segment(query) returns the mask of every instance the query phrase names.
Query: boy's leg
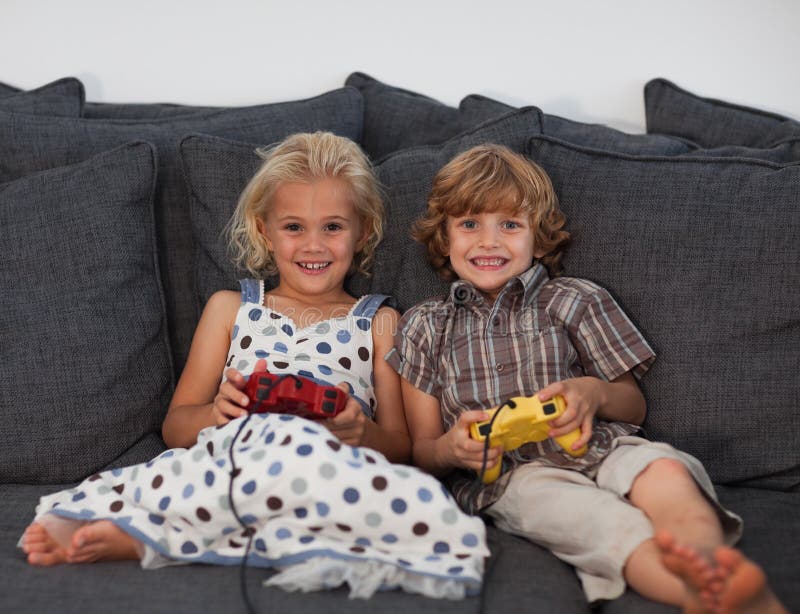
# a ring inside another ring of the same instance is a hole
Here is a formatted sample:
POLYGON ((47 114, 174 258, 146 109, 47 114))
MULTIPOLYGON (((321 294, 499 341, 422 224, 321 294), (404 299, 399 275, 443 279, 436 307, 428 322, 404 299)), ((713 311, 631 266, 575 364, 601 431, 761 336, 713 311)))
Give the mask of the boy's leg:
POLYGON ((646 516, 615 493, 598 488, 593 480, 577 471, 537 465, 525 465, 514 470, 503 496, 485 511, 501 530, 524 537, 549 550, 560 559, 575 566, 588 601, 609 600, 620 596, 625 590, 623 567, 630 554, 644 541, 652 538, 652 526, 646 516))
POLYGON ((631 442, 638 441, 642 445, 621 445, 605 460, 598 474, 598 484, 625 497, 649 518, 655 531, 667 534, 683 547, 687 545, 696 555, 694 560, 687 559, 686 575, 677 575, 664 564, 664 554, 654 539, 646 540, 632 553, 625 566, 625 577, 632 588, 652 599, 683 606, 686 612, 701 612, 714 605, 715 567, 708 563, 714 550, 727 541, 735 541, 740 533, 741 521, 734 515, 722 510, 714 499, 713 487, 699 461, 665 444, 653 443, 630 437, 631 442))

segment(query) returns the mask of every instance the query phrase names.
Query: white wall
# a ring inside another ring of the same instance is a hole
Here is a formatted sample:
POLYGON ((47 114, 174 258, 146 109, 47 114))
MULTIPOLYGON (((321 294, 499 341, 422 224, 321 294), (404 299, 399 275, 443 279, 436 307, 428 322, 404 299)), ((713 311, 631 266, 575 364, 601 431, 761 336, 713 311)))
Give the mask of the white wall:
POLYGON ((240 105, 302 98, 341 86, 350 72, 361 70, 385 82, 423 93, 455 106, 466 93, 481 93, 515 105, 534 104, 548 112, 583 121, 601 122, 632 132, 644 131, 642 89, 647 80, 660 75, 695 93, 765 109, 800 119, 800 2, 791 0, 402 0, 393 3, 373 0, 0 0, 0 81, 28 89, 63 76, 78 76, 86 85, 88 100, 119 102, 173 102, 214 105, 240 105))

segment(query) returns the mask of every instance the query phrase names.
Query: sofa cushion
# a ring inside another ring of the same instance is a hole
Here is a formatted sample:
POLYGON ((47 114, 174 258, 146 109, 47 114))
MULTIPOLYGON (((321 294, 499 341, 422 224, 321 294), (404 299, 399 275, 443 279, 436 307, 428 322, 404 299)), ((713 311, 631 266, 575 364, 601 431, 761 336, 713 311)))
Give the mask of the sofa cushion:
POLYGON ((80 117, 84 103, 84 91, 82 83, 78 80, 73 78, 64 78, 29 91, 20 91, 0 83, 0 110, 10 112, 69 117, 80 117))
POLYGON ((546 136, 532 138, 529 154, 551 174, 574 240, 564 259, 566 274, 592 279, 611 290, 654 347, 659 357, 642 382, 650 409, 644 426, 651 437, 677 446, 699 457, 717 483, 747 480, 762 487, 787 488, 800 484, 800 390, 796 375, 800 366, 800 284, 797 276, 800 248, 800 164, 783 166, 741 158, 639 157, 583 148, 546 136))
MULTIPOLYGON (((65 113, 43 112, 39 114, 63 115, 73 117, 82 116, 87 118, 102 119, 156 119, 219 109, 219 107, 194 106, 169 103, 117 103, 83 102, 84 96, 84 87, 81 81, 73 77, 67 77, 27 93, 32 93, 65 82, 71 90, 79 90, 81 98, 82 109, 75 113, 65 113)), ((0 82, 0 98, 14 94, 23 93, 19 88, 0 82)))
POLYGON ((360 136, 362 118, 361 95, 355 88, 344 88, 306 100, 216 110, 150 120, 122 120, 76 119, 25 116, 0 112, 0 182, 43 169, 73 163, 132 139, 145 139, 157 145, 159 166, 156 194, 156 213, 161 271, 165 289, 172 345, 177 369, 182 369, 197 319, 192 284, 192 246, 188 201, 178 158, 177 142, 185 134, 197 131, 266 143, 274 142, 293 132, 326 129, 357 140, 360 136))
POLYGON ((345 84, 359 89, 364 97, 364 130, 361 144, 366 153, 374 160, 379 160, 389 153, 412 146, 441 143, 469 127, 462 124, 459 110, 424 95, 386 84, 370 76, 360 72, 354 72, 347 79, 345 84))
POLYGON ((0 292, 4 303, 0 315, 0 364, 0 404, 4 426, 0 435, 0 482, 49 483, 77 480, 112 462, 149 434, 158 431, 173 387, 172 369, 156 255, 153 204, 156 170, 155 151, 149 143, 127 144, 74 165, 44 171, 0 185, 0 224, 4 235, 0 247, 0 292))
MULTIPOLYGON (((393 153, 376 167, 378 177, 385 189, 386 223, 384 239, 377 249, 371 277, 355 275, 347 281, 347 289, 356 296, 368 293, 382 293, 394 296, 400 309, 405 309, 424 298, 444 292, 447 286, 426 263, 424 249, 410 237, 411 224, 424 211, 433 177, 440 167, 459 152, 477 144, 490 141, 508 145, 518 151, 523 151, 530 136, 539 133, 540 113, 538 109, 527 107, 439 145, 421 146, 393 153)), ((235 269, 228 256, 222 232, 235 207, 238 196, 261 162, 254 152, 257 145, 201 135, 194 135, 182 140, 181 153, 192 203, 192 228, 198 248, 197 287, 199 304, 203 305, 214 291, 223 287, 237 289, 237 280, 245 274, 235 269)), ((272 287, 273 279, 266 286, 272 287)))
MULTIPOLYGON (((604 125, 579 122, 548 114, 542 114, 542 133, 576 144, 625 153, 644 155, 675 155, 689 152, 696 147, 682 139, 663 135, 629 134, 604 125)), ((495 118, 514 109, 514 107, 481 95, 472 94, 462 100, 459 106, 464 124, 477 125, 482 122, 495 118)))
POLYGON ((733 145, 757 148, 768 148, 785 139, 800 136, 800 122, 774 113, 710 98, 704 98, 689 92, 662 78, 656 78, 645 84, 644 92, 647 132, 682 136, 706 148, 712 148, 733 145))

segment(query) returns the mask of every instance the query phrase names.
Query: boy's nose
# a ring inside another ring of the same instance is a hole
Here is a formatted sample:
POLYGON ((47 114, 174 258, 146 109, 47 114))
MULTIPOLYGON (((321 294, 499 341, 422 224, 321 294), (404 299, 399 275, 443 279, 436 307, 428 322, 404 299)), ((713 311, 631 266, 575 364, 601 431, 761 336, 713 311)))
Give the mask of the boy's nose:
POLYGON ((498 235, 496 229, 489 227, 484 227, 481 232, 478 238, 478 242, 480 247, 495 247, 498 243, 498 235))

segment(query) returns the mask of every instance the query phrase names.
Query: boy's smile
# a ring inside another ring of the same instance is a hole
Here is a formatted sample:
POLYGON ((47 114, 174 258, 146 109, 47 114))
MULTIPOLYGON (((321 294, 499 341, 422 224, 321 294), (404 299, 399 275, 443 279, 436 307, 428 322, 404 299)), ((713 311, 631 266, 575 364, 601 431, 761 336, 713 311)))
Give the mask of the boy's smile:
POLYGON ((449 217, 447 221, 447 233, 450 263, 459 278, 470 282, 489 299, 493 301, 508 281, 530 268, 534 259, 545 255, 534 248, 534 237, 527 215, 504 210, 500 211, 476 213, 457 217, 449 217))

